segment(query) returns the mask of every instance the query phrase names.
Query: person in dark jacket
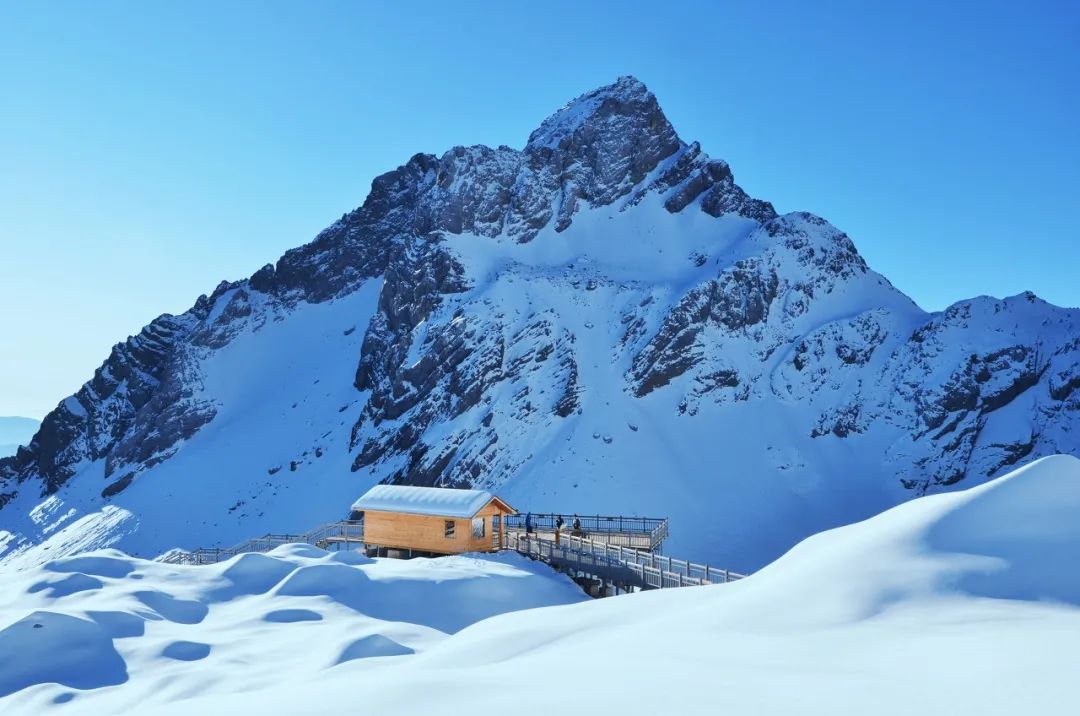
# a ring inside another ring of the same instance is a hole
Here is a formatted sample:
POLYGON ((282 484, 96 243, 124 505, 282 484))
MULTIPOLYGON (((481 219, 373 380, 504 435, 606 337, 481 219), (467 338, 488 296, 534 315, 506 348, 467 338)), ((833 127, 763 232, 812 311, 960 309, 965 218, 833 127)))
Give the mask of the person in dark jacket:
POLYGON ((531 512, 527 512, 525 520, 525 526, 527 535, 533 533, 533 524, 531 512))

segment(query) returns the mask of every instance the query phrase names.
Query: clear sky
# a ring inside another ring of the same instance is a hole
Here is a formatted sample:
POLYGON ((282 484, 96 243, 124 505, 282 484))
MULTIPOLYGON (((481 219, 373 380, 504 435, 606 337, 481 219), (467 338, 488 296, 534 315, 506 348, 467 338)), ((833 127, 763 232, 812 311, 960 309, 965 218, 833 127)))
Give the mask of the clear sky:
POLYGON ((729 161, 740 185, 782 210, 811 209, 849 233, 870 264, 931 311, 976 294, 1009 295, 1030 289, 1056 304, 1080 306, 1080 224, 1075 216, 1080 192, 1080 2, 864 2, 860 1, 566 2, 415 3, 307 2, 0 2, 0 413, 40 417, 90 376, 112 346, 162 312, 182 312, 220 280, 245 277, 362 202, 372 179, 420 151, 439 153, 456 144, 521 145, 543 118, 579 93, 631 73, 649 84, 682 137, 729 161))

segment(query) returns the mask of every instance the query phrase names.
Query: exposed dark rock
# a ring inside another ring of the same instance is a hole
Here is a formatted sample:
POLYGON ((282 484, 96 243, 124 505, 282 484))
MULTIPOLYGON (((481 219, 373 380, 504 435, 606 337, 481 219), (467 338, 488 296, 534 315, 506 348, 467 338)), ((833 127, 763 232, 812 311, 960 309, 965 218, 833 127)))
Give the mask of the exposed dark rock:
POLYGON ((22 450, 14 457, 0 460, 0 479, 13 477, 19 481, 34 478, 42 480, 42 494, 52 494, 73 475, 81 464, 107 457, 137 431, 147 430, 157 421, 168 420, 164 414, 170 407, 165 399, 156 398, 163 382, 169 382, 178 370, 178 347, 184 345, 195 325, 208 314, 211 302, 203 297, 189 313, 179 316, 163 315, 144 328, 139 334, 114 347, 109 357, 77 394, 66 399, 43 420, 41 427, 26 450, 22 450))
POLYGON ((700 362, 702 354, 695 345, 703 331, 710 326, 734 332, 759 323, 766 319, 770 306, 776 297, 779 283, 775 272, 758 259, 746 259, 725 270, 716 278, 690 291, 668 315, 656 335, 634 359, 631 374, 635 395, 641 397, 667 384, 700 362))
POLYGON ((114 481, 108 485, 102 490, 101 495, 104 498, 109 498, 118 494, 124 490, 130 485, 134 478, 134 473, 129 473, 114 481))
POLYGON ((811 432, 811 437, 817 438, 830 434, 838 438, 845 438, 854 433, 861 433, 865 431, 866 427, 861 418, 861 404, 853 403, 829 412, 821 416, 811 432))
POLYGON ((567 417, 580 409, 578 377, 578 369, 572 353, 567 353, 562 361, 562 366, 568 375, 561 394, 554 406, 552 412, 559 417, 567 417))

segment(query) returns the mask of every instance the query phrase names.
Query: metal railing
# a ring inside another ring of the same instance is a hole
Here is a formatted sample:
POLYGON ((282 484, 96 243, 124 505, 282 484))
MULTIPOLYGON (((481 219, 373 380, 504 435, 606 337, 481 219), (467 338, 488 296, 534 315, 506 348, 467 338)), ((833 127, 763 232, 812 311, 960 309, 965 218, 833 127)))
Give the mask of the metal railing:
POLYGON ((664 540, 669 536, 668 520, 664 518, 656 518, 548 513, 532 512, 506 516, 504 522, 506 530, 525 530, 526 514, 531 514, 533 530, 554 532, 558 518, 562 518, 564 531, 569 531, 573 526, 575 519, 579 521, 581 530, 587 536, 604 534, 603 541, 609 544, 620 544, 626 547, 644 548, 654 552, 660 549, 664 540))
POLYGON ((299 534, 270 534, 248 540, 232 546, 215 548, 201 548, 191 551, 175 550, 159 557, 158 561, 174 564, 198 565, 211 564, 227 560, 239 554, 251 552, 267 552, 281 545, 293 543, 304 543, 324 547, 333 542, 363 542, 363 521, 338 521, 319 526, 305 533, 299 534))
POLYGON ((589 567, 624 568, 635 574, 642 588, 662 588, 724 583, 744 578, 746 575, 674 558, 562 534, 557 542, 535 534, 527 536, 520 532, 514 532, 507 535, 507 547, 523 554, 545 560, 559 559, 575 565, 587 571, 589 567))

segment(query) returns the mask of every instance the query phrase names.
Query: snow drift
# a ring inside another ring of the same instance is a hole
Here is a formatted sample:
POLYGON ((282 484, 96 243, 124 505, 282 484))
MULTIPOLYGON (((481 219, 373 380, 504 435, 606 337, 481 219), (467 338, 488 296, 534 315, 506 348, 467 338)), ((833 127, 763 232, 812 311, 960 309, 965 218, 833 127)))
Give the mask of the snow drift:
POLYGON ((1080 574, 1073 568, 1080 545, 1080 459, 1057 455, 1040 460, 977 488, 914 500, 866 521, 811 537, 755 576, 725 585, 649 592, 584 603, 565 582, 519 560, 501 564, 463 558, 401 562, 359 560, 298 548, 268 557, 251 554, 219 567, 170 568, 106 553, 53 563, 33 572, 3 575, 1 645, 16 643, 34 657, 3 683, 24 685, 0 702, 5 713, 76 713, 113 713, 139 702, 141 712, 159 714, 310 713, 358 704, 375 713, 470 712, 482 698, 526 715, 584 708, 630 714, 715 711, 763 714, 955 714, 1076 714, 1080 698, 1073 667, 1080 657, 1080 574), (65 677, 66 663, 51 664, 45 652, 66 644, 102 657, 91 684, 26 684, 28 672, 36 683, 65 677), (461 612, 464 599, 439 599, 453 580, 506 597, 506 604, 461 612), (370 580, 324 578, 317 569, 350 574, 364 569, 370 580), (416 587, 432 591, 423 603, 398 601, 416 587), (113 654, 119 653, 131 676, 122 679, 113 654))
POLYGON ((305 545, 290 545, 268 554, 246 554, 209 567, 182 567, 135 559, 111 549, 57 560, 33 570, 0 573, 0 713, 42 713, 61 706, 69 713, 120 713, 204 694, 257 690, 287 680, 306 679, 349 662, 420 653, 468 625, 506 611, 582 601, 587 598, 574 583, 539 564, 509 554, 476 559, 465 557, 406 561, 368 559, 356 553, 330 553, 305 545))

